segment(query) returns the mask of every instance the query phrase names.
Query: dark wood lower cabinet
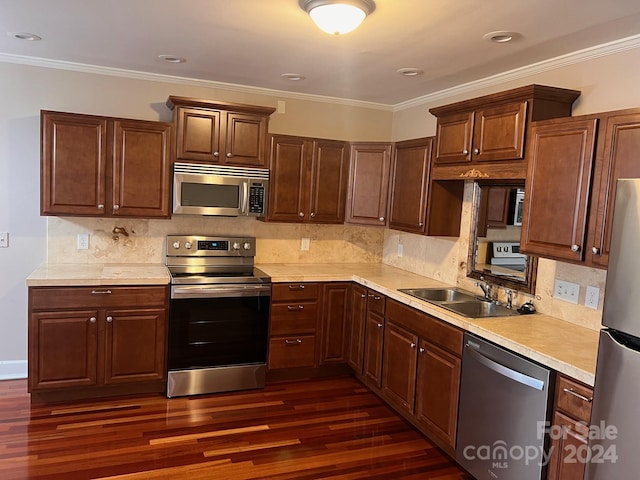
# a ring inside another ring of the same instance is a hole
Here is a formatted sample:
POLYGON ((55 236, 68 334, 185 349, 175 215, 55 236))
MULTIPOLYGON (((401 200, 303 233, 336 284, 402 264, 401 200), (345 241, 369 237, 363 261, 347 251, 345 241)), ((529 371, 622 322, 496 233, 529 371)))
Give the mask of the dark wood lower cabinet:
POLYGON ((349 315, 350 283, 327 283, 323 285, 321 323, 320 365, 343 364, 347 362, 347 330, 349 315))
POLYGON ((364 346, 365 342, 365 330, 367 302, 367 289, 353 283, 351 290, 351 303, 350 308, 351 316, 349 324, 349 329, 348 352, 347 359, 349 367, 358 375, 362 375, 363 371, 364 346))
POLYGON ((385 397, 409 414, 413 414, 416 389, 416 370, 418 357, 417 352, 418 336, 391 322, 388 322, 385 329, 384 338, 382 380, 382 392, 385 397))
POLYGON ((380 389, 382 377, 382 364, 385 318, 376 313, 372 312, 368 312, 366 317, 365 330, 363 373, 364 378, 374 386, 380 389))

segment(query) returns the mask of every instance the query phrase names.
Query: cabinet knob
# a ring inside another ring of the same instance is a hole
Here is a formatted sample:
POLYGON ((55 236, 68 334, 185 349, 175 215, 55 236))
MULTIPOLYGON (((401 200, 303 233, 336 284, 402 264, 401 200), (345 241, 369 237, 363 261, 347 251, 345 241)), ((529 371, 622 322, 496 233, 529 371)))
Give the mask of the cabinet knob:
POLYGON ((233 156, 234 155, 230 152, 226 154, 227 159, 228 158, 232 158, 233 156))
POLYGON ((464 149, 462 153, 464 154, 462 155, 468 155, 469 151, 466 149, 464 149))
POLYGON ((315 211, 314 213, 313 211, 310 215, 311 218, 314 218, 316 215, 315 211))
POLYGON ((381 323, 377 323, 377 327, 380 328, 384 327, 383 326, 383 324, 381 323))
POLYGON ((113 317, 111 316, 107 316, 106 319, 107 323, 112 323, 113 321, 113 317))
POLYGON ((419 353, 424 353, 425 351, 425 349, 421 347, 420 349, 419 347, 419 353))
POLYGON ((97 320, 96 317, 92 316, 91 318, 90 316, 89 322, 93 324, 96 323, 97 320))
POLYGON ((576 244, 573 244, 571 247, 571 251, 574 252, 579 252, 580 250, 580 246, 576 244))
POLYGON ((104 210, 104 204, 99 204, 98 203, 97 208, 102 210, 103 208, 104 210))
POLYGON ((113 210, 116 211, 120 209, 118 208, 120 208, 118 204, 114 204, 113 206, 113 210))
POLYGON ((304 217, 304 213, 303 212, 299 212, 299 217, 304 217))
POLYGON ((361 298, 366 298, 366 295, 365 294, 361 294, 361 298))
POLYGON ((218 151, 215 151, 213 154, 214 157, 219 157, 219 155, 220 155, 218 151))
POLYGON ((600 255, 600 248, 594 246, 593 248, 592 246, 591 252, 592 250, 592 254, 596 255, 600 255))
POLYGON ((425 224, 423 222, 419 222, 418 226, 421 227, 425 224))
POLYGON ((477 155, 478 154, 480 153, 480 150, 477 148, 476 147, 473 151, 473 153, 477 155))
POLYGON ((412 342, 410 345, 410 346, 412 349, 416 347, 416 344, 412 342))
POLYGON ((379 216, 379 221, 382 222, 384 222, 385 221, 385 217, 381 216, 380 218, 379 216))

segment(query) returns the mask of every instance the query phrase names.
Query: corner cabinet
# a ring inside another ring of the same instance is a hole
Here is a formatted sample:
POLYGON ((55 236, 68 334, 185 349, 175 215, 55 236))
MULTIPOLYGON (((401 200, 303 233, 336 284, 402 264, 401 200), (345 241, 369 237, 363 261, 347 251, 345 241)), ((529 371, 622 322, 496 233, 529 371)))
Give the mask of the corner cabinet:
POLYGON ((61 112, 41 111, 41 215, 115 217, 168 218, 170 198, 170 167, 172 159, 172 125, 168 123, 114 118, 61 112))
POLYGON ((268 156, 267 136, 269 116, 274 112, 275 108, 216 102, 188 97, 170 96, 166 105, 174 111, 174 122, 176 126, 176 159, 227 165, 267 168, 268 156))
POLYGON ((282 135, 271 135, 270 140, 270 193, 267 221, 276 222, 321 223, 333 223, 340 224, 344 222, 348 174, 347 142, 282 135))
POLYGON ((581 93, 577 91, 538 85, 532 85, 430 109, 430 112, 438 118, 435 148, 433 179, 475 178, 526 178, 525 145, 529 122, 545 119, 570 116, 573 102, 581 93))
POLYGON ((46 400, 83 398, 146 392, 164 392, 166 377, 165 372, 168 288, 164 286, 102 286, 98 287, 29 287, 29 319, 28 330, 29 368, 28 383, 29 391, 35 396, 46 400))

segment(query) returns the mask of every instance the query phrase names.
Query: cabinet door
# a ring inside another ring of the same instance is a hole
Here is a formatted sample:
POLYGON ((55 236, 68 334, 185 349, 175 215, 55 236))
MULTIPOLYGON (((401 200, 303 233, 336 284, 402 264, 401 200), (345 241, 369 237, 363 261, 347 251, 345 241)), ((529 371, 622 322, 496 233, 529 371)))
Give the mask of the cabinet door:
POLYGON ((236 165, 267 168, 267 157, 266 153, 267 141, 268 118, 264 116, 229 112, 226 115, 226 138, 224 152, 220 152, 221 157, 224 153, 223 163, 230 165, 236 165))
POLYGON ((416 413, 416 418, 428 431, 433 433, 452 449, 455 448, 461 366, 461 359, 426 341, 422 340, 419 347, 416 413))
POLYGON ((33 390, 63 387, 80 387, 97 385, 98 325, 98 313, 95 309, 84 311, 66 311, 34 313, 30 315, 29 330, 29 391, 33 390))
POLYGON ((351 302, 350 309, 351 313, 349 332, 348 365, 358 374, 363 374, 363 361, 365 338, 366 310, 367 308, 367 290, 354 283, 351 288, 351 302))
POLYGON ((309 180, 312 149, 312 141, 300 137, 276 135, 271 137, 270 156, 270 181, 269 202, 267 220, 281 222, 302 222, 309 212, 305 208, 306 197, 305 192, 309 180))
POLYGON ((633 113, 612 116, 606 119, 606 124, 602 126, 604 133, 604 140, 598 150, 597 165, 593 188, 593 199, 591 209, 591 218, 596 217, 590 223, 593 227, 586 253, 587 257, 593 265, 604 267, 608 266, 611 232, 611 224, 616 187, 616 180, 620 178, 640 178, 640 163, 637 158, 640 150, 640 113, 633 113))
POLYGON ((346 364, 347 327, 349 315, 349 295, 350 291, 349 284, 345 283, 328 283, 323 286, 322 307, 321 338, 320 365, 335 364, 346 364))
POLYGON ((351 158, 346 221, 350 223, 385 226, 387 222, 387 205, 391 150, 391 144, 381 143, 356 143, 351 145, 351 158))
POLYGON ((370 381, 379 388, 381 384, 383 346, 384 334, 384 317, 372 312, 368 312, 366 317, 364 350, 363 373, 364 377, 370 381))
POLYGON ((408 413, 413 414, 416 386, 417 352, 418 336, 392 323, 388 322, 385 328, 382 377, 382 390, 385 396, 408 413))
POLYGON ((314 144, 309 195, 310 203, 308 221, 316 223, 343 223, 345 218, 345 208, 348 176, 349 159, 347 153, 347 142, 324 140, 315 140, 314 144))
POLYGON ((554 426, 561 427, 558 429, 554 429, 554 437, 551 444, 549 465, 548 470, 548 480, 583 480, 585 475, 587 446, 588 442, 588 427, 559 412, 555 412, 553 422, 554 426))
POLYGON ((164 309, 132 309, 128 310, 107 310, 106 317, 104 384, 112 384, 150 380, 160 380, 165 379, 166 314, 164 309))
POLYGON ((221 119, 222 115, 221 111, 193 108, 178 107, 176 115, 177 159, 184 160, 191 160, 211 162, 220 162, 221 148, 221 119))
POLYGON ((169 218, 171 146, 171 124, 154 122, 114 120, 113 184, 112 213, 115 216, 131 216, 148 218, 152 217, 169 218))
POLYGON ((465 163, 471 161, 471 150, 474 120, 474 116, 473 112, 464 112, 466 113, 455 114, 439 117, 437 121, 436 146, 434 164, 439 165, 458 163, 465 163))
POLYGON ((105 214, 106 189, 106 164, 108 156, 107 127, 107 119, 103 117, 43 111, 41 115, 41 215, 82 215, 101 216, 105 214))
POLYGON ((509 222, 509 204, 512 187, 487 187, 482 189, 480 204, 479 216, 477 224, 477 237, 486 237, 488 228, 496 228, 505 229, 509 222))
POLYGON ((474 125, 472 157, 474 161, 491 161, 516 160, 524 158, 524 145, 527 109, 527 101, 498 106, 476 111, 474 125))
POLYGON ((425 233, 427 201, 427 194, 433 138, 425 138, 413 141, 399 142, 395 145, 390 186, 389 228, 416 233, 425 233))
POLYGON ((597 119, 566 119, 533 126, 527 151, 529 164, 525 190, 525 198, 521 236, 521 252, 546 257, 576 261, 582 261, 586 234, 587 206, 590 190, 597 119))

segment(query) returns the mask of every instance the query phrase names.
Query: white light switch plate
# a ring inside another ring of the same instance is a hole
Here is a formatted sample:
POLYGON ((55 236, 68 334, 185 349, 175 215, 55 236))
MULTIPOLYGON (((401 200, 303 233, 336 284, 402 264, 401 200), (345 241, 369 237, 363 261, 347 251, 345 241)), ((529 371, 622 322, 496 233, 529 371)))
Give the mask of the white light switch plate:
POLYGON ((0 248, 8 248, 9 244, 9 233, 7 232, 0 232, 0 248))
POLYGON ((301 250, 304 251, 308 251, 310 247, 310 239, 308 238, 302 238, 301 241, 301 250))
POLYGON ((403 244, 399 243, 398 242, 397 251, 397 255, 398 257, 402 257, 403 255, 403 244))
POLYGON ((553 297, 575 304, 578 304, 578 300, 580 288, 578 284, 573 283, 556 279, 555 284, 553 297))
POLYGON ((89 234, 85 233, 81 233, 77 235, 77 249, 80 250, 88 250, 89 248, 89 234))
POLYGON ((592 286, 587 286, 586 290, 585 301, 585 306, 594 309, 598 309, 599 299, 599 288, 592 286))

